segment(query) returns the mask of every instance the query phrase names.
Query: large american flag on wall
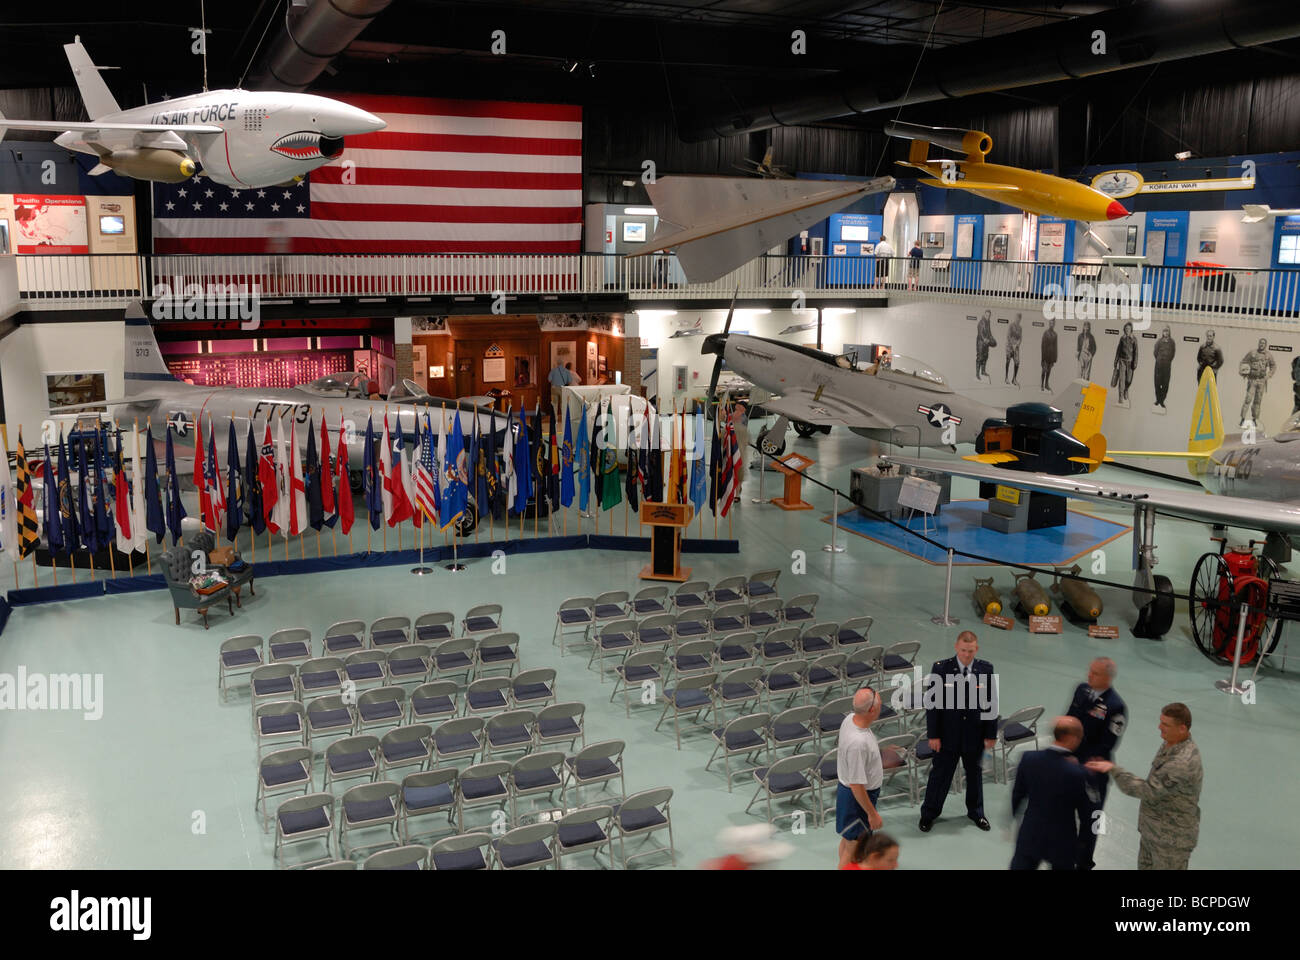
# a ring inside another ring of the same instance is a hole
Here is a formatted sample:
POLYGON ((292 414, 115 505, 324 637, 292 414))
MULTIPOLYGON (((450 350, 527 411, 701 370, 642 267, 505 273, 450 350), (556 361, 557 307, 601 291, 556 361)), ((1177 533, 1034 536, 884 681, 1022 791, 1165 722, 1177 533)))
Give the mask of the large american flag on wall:
POLYGON ((382 131, 347 138, 342 157, 316 170, 302 184, 253 190, 227 188, 196 177, 180 184, 155 184, 153 222, 155 254, 361 253, 580 253, 582 218, 582 123, 581 106, 341 94, 338 98, 380 116, 389 125, 382 131))

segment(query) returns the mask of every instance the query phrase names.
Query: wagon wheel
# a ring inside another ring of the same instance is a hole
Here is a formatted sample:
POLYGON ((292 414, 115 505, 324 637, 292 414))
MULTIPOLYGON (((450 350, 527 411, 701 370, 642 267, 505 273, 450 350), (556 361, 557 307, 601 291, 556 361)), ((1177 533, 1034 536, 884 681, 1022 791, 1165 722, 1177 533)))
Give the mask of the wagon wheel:
POLYGON ((1230 602, 1234 592, 1231 573, 1222 555, 1207 553, 1198 560, 1191 577, 1189 611, 1194 641, 1203 654, 1219 662, 1224 662, 1222 650, 1226 642, 1226 633, 1231 617, 1230 602))
POLYGON ((1250 607, 1246 614, 1246 621, 1241 643, 1242 647, 1240 659, 1241 664, 1253 663, 1258 654, 1261 635, 1268 622, 1264 609, 1267 599, 1268 583, 1257 577, 1247 577, 1240 580, 1236 585, 1232 600, 1231 617, 1222 652, 1224 662, 1231 663, 1234 657, 1241 615, 1240 608, 1244 604, 1250 607))

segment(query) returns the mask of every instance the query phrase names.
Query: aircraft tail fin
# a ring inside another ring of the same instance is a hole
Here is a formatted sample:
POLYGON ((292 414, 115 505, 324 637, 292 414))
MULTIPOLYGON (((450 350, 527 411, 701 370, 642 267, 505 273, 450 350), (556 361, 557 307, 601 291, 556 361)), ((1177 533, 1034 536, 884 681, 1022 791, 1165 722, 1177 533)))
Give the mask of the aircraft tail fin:
MULTIPOLYGON (((1187 448, 1189 453, 1208 454, 1222 446, 1224 435, 1222 410, 1213 369, 1207 365, 1202 374, 1195 399, 1190 423, 1187 448)), ((1196 461, 1189 461, 1189 467, 1195 475, 1196 461)))
POLYGON ((139 301, 133 301, 126 308, 125 323, 124 393, 128 398, 145 393, 150 390, 150 383, 176 381, 163 360, 149 320, 139 301))
POLYGON ((1063 422, 1068 422, 1072 413, 1074 417, 1070 433, 1089 447, 1089 458, 1076 458, 1089 465, 1089 472, 1095 471, 1107 458, 1107 444, 1102 428, 1107 391, 1105 387, 1091 382, 1077 379, 1053 400, 1053 405, 1063 411, 1063 422))
POLYGON ((71 43, 63 46, 89 117, 93 121, 108 115, 120 112, 120 107, 101 76, 99 71, 78 39, 71 43))

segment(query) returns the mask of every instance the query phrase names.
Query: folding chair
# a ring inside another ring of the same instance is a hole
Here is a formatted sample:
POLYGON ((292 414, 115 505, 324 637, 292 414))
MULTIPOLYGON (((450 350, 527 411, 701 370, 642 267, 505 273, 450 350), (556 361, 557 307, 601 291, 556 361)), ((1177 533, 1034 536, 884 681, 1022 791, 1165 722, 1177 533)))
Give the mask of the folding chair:
POLYGON ((370 687, 382 686, 387 680, 387 652, 383 650, 362 650, 347 656, 344 661, 345 688, 355 691, 370 687))
POLYGON ((456 699, 459 694, 458 685, 453 681, 433 681, 421 685, 411 692, 409 702, 407 722, 434 722, 455 716, 459 710, 456 699))
POLYGON ((556 621, 553 633, 553 645, 559 644, 562 657, 565 651, 564 634, 580 632, 585 641, 588 629, 594 621, 595 597, 572 597, 562 601, 556 615, 556 621))
POLYGON ((605 677, 604 660, 610 657, 625 657, 637 645, 638 625, 634 619, 616 619, 603 622, 593 626, 597 633, 589 659, 588 668, 598 659, 601 683, 605 677))
POLYGON ((708 608, 709 583, 700 579, 681 584, 673 593, 673 609, 678 612, 697 611, 708 608))
POLYGON ((427 680, 431 667, 431 649, 429 645, 421 643, 403 645, 393 648, 389 654, 387 662, 387 669, 390 684, 414 683, 421 684, 427 680))
POLYGON ((409 617, 403 616, 388 616, 378 618, 370 626, 369 645, 371 649, 389 649, 410 643, 410 635, 411 621, 409 617))
POLYGON ((504 870, 550 868, 559 869, 559 855, 556 843, 557 824, 550 822, 516 827, 492 842, 499 868, 504 870))
POLYGON ((556 821, 556 847, 559 858, 578 852, 591 851, 599 864, 600 849, 604 847, 608 851, 611 870, 614 864, 612 839, 613 827, 613 808, 609 805, 596 805, 590 807, 573 810, 556 821))
POLYGON ((635 616, 642 617, 667 613, 670 601, 668 587, 660 585, 647 587, 637 592, 631 600, 631 611, 635 616))
POLYGON ((378 774, 378 755, 379 739, 372 735, 366 734, 344 738, 331 743, 326 749, 324 757, 325 762, 324 789, 329 790, 334 783, 365 777, 369 781, 373 782, 378 774))
POLYGON ((378 753, 380 778, 387 778, 391 771, 413 766, 420 770, 424 769, 432 755, 432 726, 422 723, 398 727, 385 733, 380 740, 378 753))
POLYGON ((512 699, 516 706, 521 707, 539 708, 556 700, 556 679, 557 671, 553 668, 536 668, 526 671, 522 671, 512 679, 512 699))
POLYGON ((766 692, 770 708, 773 704, 777 696, 786 695, 785 706, 789 706, 797 696, 803 696, 806 703, 806 679, 810 664, 806 659, 780 660, 771 666, 760 682, 762 689, 766 692))
POLYGON ((845 683, 844 668, 847 656, 844 652, 826 654, 819 657, 810 664, 806 682, 806 691, 810 700, 815 692, 822 698, 828 693, 842 689, 845 683))
POLYGON ((712 733, 717 745, 705 767, 706 771, 721 751, 726 772, 728 792, 732 792, 733 778, 739 772, 752 772, 752 767, 744 771, 731 771, 730 760, 733 756, 742 757, 747 764, 755 754, 761 752, 770 754, 766 731, 772 717, 767 713, 757 713, 735 718, 723 726, 715 728, 712 733))
POLYGON ((455 620, 454 614, 448 611, 438 611, 419 615, 414 622, 414 637, 417 642, 433 645, 452 638, 454 634, 455 620))
POLYGON ((628 617, 630 610, 629 593, 625 589, 615 591, 608 591, 599 595, 595 599, 593 609, 594 620, 593 625, 621 619, 628 617))
POLYGON ((503 810, 509 801, 509 790, 505 781, 512 765, 504 761, 486 761, 466 767, 462 772, 457 782, 456 812, 459 832, 464 833, 465 810, 485 806, 495 806, 503 810))
POLYGON ((263 665, 263 637, 255 635, 241 635, 224 640, 219 649, 218 687, 223 703, 227 698, 227 679, 234 676, 251 674, 252 670, 263 665))
POLYGON ((750 576, 746 584, 746 595, 752 600, 775 596, 777 589, 776 585, 781 571, 777 569, 758 572, 750 576))
POLYGON ((779 626, 781 622, 781 613, 782 601, 776 597, 769 597, 752 602, 749 606, 747 616, 747 625, 750 630, 764 633, 779 626))
POLYGON ((880 679, 880 660, 884 652, 883 645, 860 645, 851 649, 846 658, 844 666, 845 687, 846 691, 860 689, 866 686, 870 686, 880 679))
POLYGON ((422 870, 427 868, 428 849, 421 845, 408 845, 389 850, 379 851, 368 856, 361 864, 362 870, 422 870))
POLYGON ((813 622, 815 607, 819 600, 819 596, 815 594, 805 594, 794 597, 782 606, 782 620, 788 624, 803 624, 813 622))
POLYGON ((429 861, 433 870, 486 870, 490 868, 490 852, 492 848, 492 835, 479 832, 466 835, 451 836, 440 840, 430 848, 429 861))
POLYGON ((883 651, 880 662, 881 666, 880 673, 882 683, 887 683, 889 678, 895 674, 901 673, 905 674, 912 673, 916 665, 915 660, 921 646, 921 641, 910 640, 897 642, 891 645, 883 651))
POLYGON ((255 714, 258 704, 278 700, 298 698, 297 681, 297 667, 293 664, 267 664, 253 669, 250 674, 250 702, 255 714))
POLYGON ((357 732, 383 729, 400 725, 405 711, 406 692, 401 687, 387 686, 365 691, 357 697, 357 732))
POLYGON ((633 688, 644 690, 647 683, 651 684, 655 693, 654 702, 658 699, 658 687, 663 684, 666 659, 663 649, 641 651, 631 654, 622 663, 614 667, 615 681, 610 697, 611 704, 621 688, 624 694, 625 708, 625 716, 630 717, 630 704, 633 688))
POLYGON ((772 717, 768 732, 772 755, 785 748, 793 748, 797 750, 805 745, 814 746, 817 738, 816 727, 818 708, 814 706, 800 706, 787 709, 772 717))
POLYGON ((741 631, 723 637, 719 642, 714 654, 714 663, 720 668, 740 667, 755 663, 758 657, 759 637, 752 631, 741 631))
POLYGON ((1008 757, 1016 748, 1032 739, 1036 750, 1038 746, 1037 722, 1046 709, 1042 705, 1017 710, 1003 720, 999 721, 997 727, 997 747, 1000 752, 1003 782, 1009 782, 1008 757))
POLYGON ((510 632, 499 632, 478 639, 476 646, 474 675, 481 678, 490 670, 506 670, 508 676, 512 676, 520 664, 519 653, 520 638, 518 633, 510 632))
POLYGON ((484 760, 505 754, 518 752, 527 753, 532 749, 536 719, 536 712, 526 709, 516 709, 486 718, 484 733, 484 760))
POLYGON ((799 639, 799 627, 781 627, 767 633, 760 646, 760 650, 765 661, 773 662, 795 658, 799 655, 798 643, 799 639))
POLYGON ((820 622, 804 628, 799 641, 800 651, 804 656, 815 657, 834 651, 839 629, 839 625, 833 622, 820 622))
POLYGON ((534 745, 538 747, 566 742, 572 750, 579 738, 585 746, 585 716, 586 704, 574 701, 549 705, 538 712, 534 732, 534 745))
POLYGON ((747 626, 749 609, 747 604, 743 602, 734 602, 716 607, 709 618, 710 636, 715 639, 744 630, 747 626))
POLYGON ((298 671, 299 697, 305 703, 314 698, 335 694, 341 694, 344 674, 344 661, 338 657, 330 656, 310 659, 301 664, 298 671))
POLYGON ((722 724, 726 723, 726 708, 735 707, 742 712, 748 705, 759 706, 761 702, 761 691, 760 684, 763 674, 763 668, 755 666, 748 666, 735 669, 722 676, 716 685, 714 703, 714 722, 722 724))
POLYGON ((677 675, 675 688, 665 688, 663 697, 665 704, 663 712, 655 727, 656 732, 672 710, 674 731, 678 750, 681 750, 681 738, 680 719, 683 714, 690 714, 692 722, 698 723, 701 713, 708 713, 713 707, 713 687, 717 679, 717 673, 711 672, 688 675, 677 675))
POLYGON ((744 601, 746 597, 746 578, 742 576, 734 576, 719 580, 710 592, 711 602, 716 605, 728 605, 744 601))
POLYGON ((680 644, 667 659, 678 678, 713 672, 713 661, 716 650, 713 641, 708 639, 699 639, 680 644))
POLYGON ((485 723, 482 717, 465 717, 446 720, 434 730, 434 766, 446 760, 471 759, 482 750, 482 733, 485 723))
POLYGON ((339 822, 339 846, 343 857, 348 858, 353 851, 398 844, 397 819, 400 787, 397 783, 381 781, 372 783, 356 785, 346 790, 341 799, 339 822), (373 843, 350 847, 348 842, 349 834, 364 830, 371 830, 377 827, 388 827, 389 840, 377 844, 373 843))
POLYGON ((268 753, 259 761, 255 810, 260 813, 263 831, 268 830, 272 815, 267 806, 269 797, 311 793, 313 784, 312 751, 310 747, 293 747, 268 753))
POLYGON ((825 790, 834 789, 838 787, 837 763, 838 747, 832 747, 821 756, 811 775, 811 779, 813 783, 818 815, 817 826, 825 826, 828 805, 825 790))
POLYGON ((666 650, 673 641, 674 637, 674 627, 677 617, 670 613, 651 615, 638 624, 636 653, 652 649, 666 650))
POLYGON ((304 628, 285 628, 273 632, 268 638, 268 664, 298 662, 306 661, 311 658, 311 631, 304 628))
POLYGON ((259 704, 254 709, 254 725, 256 736, 256 745, 259 757, 263 748, 268 745, 294 743, 307 746, 305 718, 306 714, 305 707, 298 701, 273 701, 259 704))
POLYGON ((502 712, 510 708, 510 692, 512 684, 509 677, 493 677, 472 681, 466 689, 465 697, 464 716, 481 715, 486 716, 502 712))
POLYGON ((401 800, 399 808, 399 833, 403 843, 409 843, 412 836, 411 820, 446 812, 448 827, 455 831, 455 798, 456 784, 459 774, 455 766, 407 774, 401 782, 401 800))
POLYGON ((507 780, 510 797, 511 823, 519 824, 518 804, 519 798, 546 795, 554 804, 554 795, 558 790, 560 794, 560 807, 564 806, 565 781, 564 772, 565 753, 558 751, 545 751, 520 757, 511 765, 507 780))
POLYGON ((318 738, 348 734, 354 731, 356 718, 353 705, 341 694, 333 694, 318 697, 306 705, 306 721, 309 746, 315 747, 318 738))
POLYGON ((851 649, 863 644, 867 644, 869 631, 874 622, 874 618, 870 616, 863 616, 849 619, 840 625, 837 640, 838 647, 842 649, 847 648, 851 649))
POLYGON ((332 859, 332 849, 333 827, 331 819, 335 799, 328 791, 291 798, 282 802, 276 809, 276 832, 274 846, 274 859, 277 865, 283 867, 283 857, 285 846, 322 838, 326 843, 326 862, 332 859))
POLYGON ((575 802, 581 804, 581 787, 605 784, 617 778, 620 782, 619 797, 626 797, 626 792, 622 757, 626 746, 625 741, 616 739, 595 743, 586 747, 573 756, 566 758, 565 764, 568 780, 574 787, 575 802))
POLYGON ((665 852, 669 852, 675 868, 675 851, 672 833, 670 806, 673 790, 669 786, 643 791, 627 798, 620 804, 614 806, 614 824, 618 830, 620 857, 625 870, 632 860, 665 852), (629 856, 626 851, 626 840, 637 837, 648 838, 652 833, 664 829, 668 831, 668 846, 652 848, 629 856))
POLYGON ((673 645, 675 651, 683 644, 702 639, 708 640, 710 631, 707 610, 697 610, 678 614, 674 620, 673 629, 673 645))
POLYGON ((918 783, 912 775, 911 753, 916 744, 917 736, 911 732, 878 739, 884 777, 878 803, 901 796, 906 796, 911 806, 917 802, 918 783), (906 776, 908 790, 897 792, 886 792, 898 775, 906 776))
POLYGON ((344 657, 365 648, 366 626, 363 620, 346 620, 336 622, 327 628, 322 642, 322 655, 344 657))
POLYGON ((768 814, 768 822, 774 824, 780 819, 795 815, 791 813, 775 815, 773 809, 773 800, 796 802, 801 796, 808 795, 812 797, 814 806, 812 813, 816 823, 819 810, 816 789, 811 778, 820 758, 817 754, 806 753, 780 759, 766 767, 761 767, 753 772, 758 786, 755 793, 745 811, 747 813, 761 796, 765 795, 768 814))
POLYGON ((817 737, 818 748, 824 748, 828 742, 838 742, 838 736, 844 720, 852 711, 853 696, 845 696, 830 701, 824 704, 819 708, 814 726, 817 737))
POLYGON ((312 871, 335 870, 349 871, 350 870, 356 870, 358 866, 355 861, 350 860, 336 860, 304 868, 312 871))
POLYGON ((463 676, 467 684, 476 665, 475 658, 477 643, 475 637, 462 637, 444 641, 432 650, 432 664, 429 679, 443 679, 449 676, 463 676))
POLYGON ((470 608, 462 622, 462 636, 485 636, 493 633, 500 632, 503 609, 501 604, 484 604, 470 608))

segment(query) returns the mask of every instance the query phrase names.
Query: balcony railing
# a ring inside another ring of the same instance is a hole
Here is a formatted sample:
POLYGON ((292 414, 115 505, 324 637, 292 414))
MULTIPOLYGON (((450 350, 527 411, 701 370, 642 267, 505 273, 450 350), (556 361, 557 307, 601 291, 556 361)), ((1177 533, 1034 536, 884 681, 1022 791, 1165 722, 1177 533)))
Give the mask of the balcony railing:
POLYGON ((631 300, 751 299, 868 300, 1039 304, 1067 319, 1143 317, 1144 311, 1167 316, 1216 314, 1269 323, 1300 324, 1300 270, 932 259, 765 255, 710 283, 687 283, 674 255, 631 258, 601 254, 549 255, 433 255, 241 255, 233 256, 31 255, 17 257, 21 304, 27 309, 119 307, 132 298, 222 290, 258 291, 264 300, 310 300, 510 295, 514 296, 617 295, 631 300))

